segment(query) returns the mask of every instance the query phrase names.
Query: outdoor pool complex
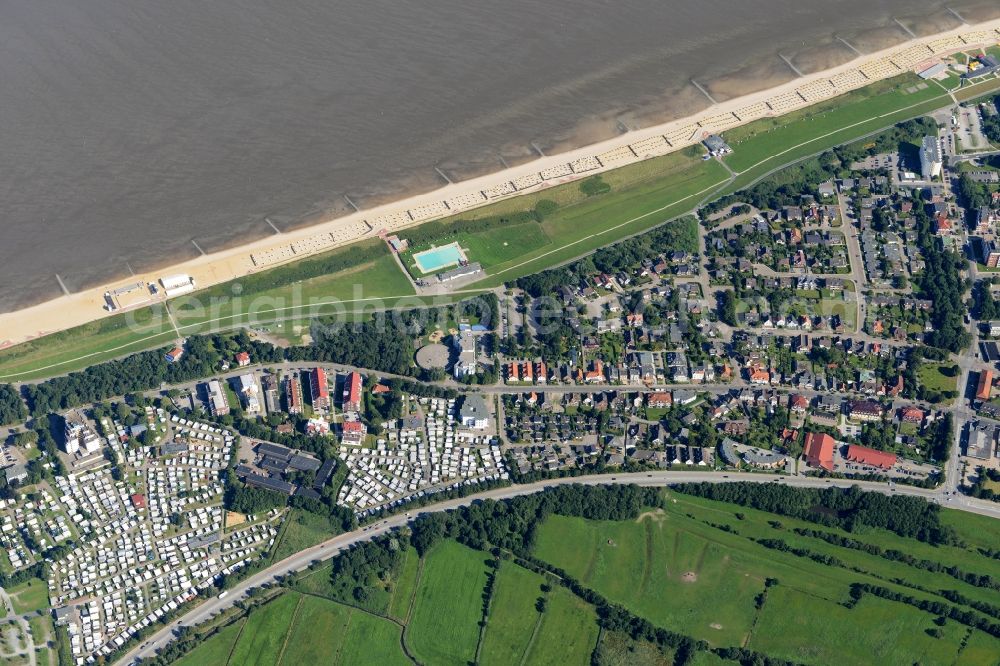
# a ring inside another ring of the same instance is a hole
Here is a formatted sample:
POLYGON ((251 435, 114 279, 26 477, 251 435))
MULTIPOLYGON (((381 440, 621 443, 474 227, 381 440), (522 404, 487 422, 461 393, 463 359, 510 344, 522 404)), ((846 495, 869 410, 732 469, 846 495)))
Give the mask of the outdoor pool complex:
POLYGON ((414 255, 414 259, 418 268, 425 274, 437 271, 452 266, 457 265, 466 260, 464 253, 457 242, 443 246, 429 249, 418 253, 414 255))

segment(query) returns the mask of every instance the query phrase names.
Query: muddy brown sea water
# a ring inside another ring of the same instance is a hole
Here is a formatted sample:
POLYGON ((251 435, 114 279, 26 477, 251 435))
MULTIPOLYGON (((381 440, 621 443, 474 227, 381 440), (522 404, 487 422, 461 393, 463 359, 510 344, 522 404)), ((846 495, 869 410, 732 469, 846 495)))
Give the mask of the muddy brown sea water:
MULTIPOLYGON (((534 144, 550 153, 693 112, 709 102, 690 82, 693 78, 720 100, 785 81, 794 74, 778 53, 806 72, 847 61, 854 54, 837 37, 866 52, 907 39, 894 17, 919 35, 959 25, 943 2, 927 0, 682 0, 641 0, 623 3, 600 0, 435 0, 431 2, 300 0, 291 3, 118 0, 4 2, 0 23, 0 309, 7 311, 61 294, 56 273, 71 291, 192 257, 200 246, 208 252, 273 233, 264 218, 285 229, 348 210, 344 194, 364 207, 442 185, 437 166, 455 181, 532 158, 534 144)), ((949 0, 948 4, 970 22, 1000 15, 997 2, 949 0)))

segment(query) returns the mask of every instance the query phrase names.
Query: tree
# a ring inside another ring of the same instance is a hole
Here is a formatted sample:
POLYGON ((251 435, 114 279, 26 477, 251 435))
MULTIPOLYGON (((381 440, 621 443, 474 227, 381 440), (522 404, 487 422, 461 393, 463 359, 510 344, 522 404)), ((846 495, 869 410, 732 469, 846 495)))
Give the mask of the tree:
POLYGON ((738 323, 736 310, 737 300, 734 292, 727 289, 718 292, 718 301, 719 319, 724 323, 730 326, 737 326, 738 323))
POLYGON ((18 391, 12 386, 8 384, 0 384, 0 425, 7 425, 21 422, 27 419, 28 415, 26 407, 18 391))

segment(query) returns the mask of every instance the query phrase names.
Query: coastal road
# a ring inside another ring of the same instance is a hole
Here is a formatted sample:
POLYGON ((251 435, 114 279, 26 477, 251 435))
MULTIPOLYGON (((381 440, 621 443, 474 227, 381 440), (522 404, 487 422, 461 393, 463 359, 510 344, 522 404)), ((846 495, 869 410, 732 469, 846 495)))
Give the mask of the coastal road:
POLYGON ((447 500, 386 519, 375 524, 352 532, 339 535, 278 562, 234 586, 223 599, 214 597, 175 620, 119 659, 116 664, 132 664, 143 658, 152 657, 172 640, 174 631, 180 626, 192 626, 204 622, 247 596, 249 590, 275 581, 282 576, 307 569, 313 562, 327 560, 351 546, 405 525, 422 513, 450 510, 486 499, 498 500, 535 493, 551 487, 570 484, 598 485, 605 484, 633 484, 647 486, 662 486, 673 483, 690 482, 726 482, 745 481, 763 483, 781 483, 792 486, 817 488, 858 486, 864 490, 921 497, 947 507, 1000 519, 1000 505, 958 496, 946 495, 944 490, 933 490, 882 483, 808 477, 787 477, 770 474, 666 471, 622 474, 608 474, 561 478, 489 490, 463 498, 447 500))

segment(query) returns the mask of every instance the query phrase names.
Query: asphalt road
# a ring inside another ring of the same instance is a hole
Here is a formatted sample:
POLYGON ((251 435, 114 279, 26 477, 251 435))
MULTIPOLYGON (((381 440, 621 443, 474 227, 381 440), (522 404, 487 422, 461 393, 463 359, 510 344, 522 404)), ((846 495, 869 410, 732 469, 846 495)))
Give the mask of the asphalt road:
POLYGON ((854 485, 870 491, 918 496, 951 508, 1000 519, 1000 504, 980 501, 965 497, 946 494, 945 490, 931 490, 893 484, 807 477, 784 477, 767 474, 667 471, 642 473, 596 475, 549 480, 495 489, 458 499, 448 500, 388 518, 374 525, 340 535, 291 556, 252 576, 231 589, 224 598, 212 598, 162 629, 118 660, 117 664, 131 664, 142 658, 151 657, 170 642, 177 627, 200 624, 245 597, 250 589, 275 581, 282 576, 308 568, 312 562, 326 560, 353 545, 407 524, 421 513, 449 510, 485 499, 501 499, 534 493, 553 486, 577 483, 589 485, 612 484, 631 484, 657 486, 673 483, 706 481, 715 482, 749 481, 762 483, 777 482, 798 487, 848 487, 854 485))

